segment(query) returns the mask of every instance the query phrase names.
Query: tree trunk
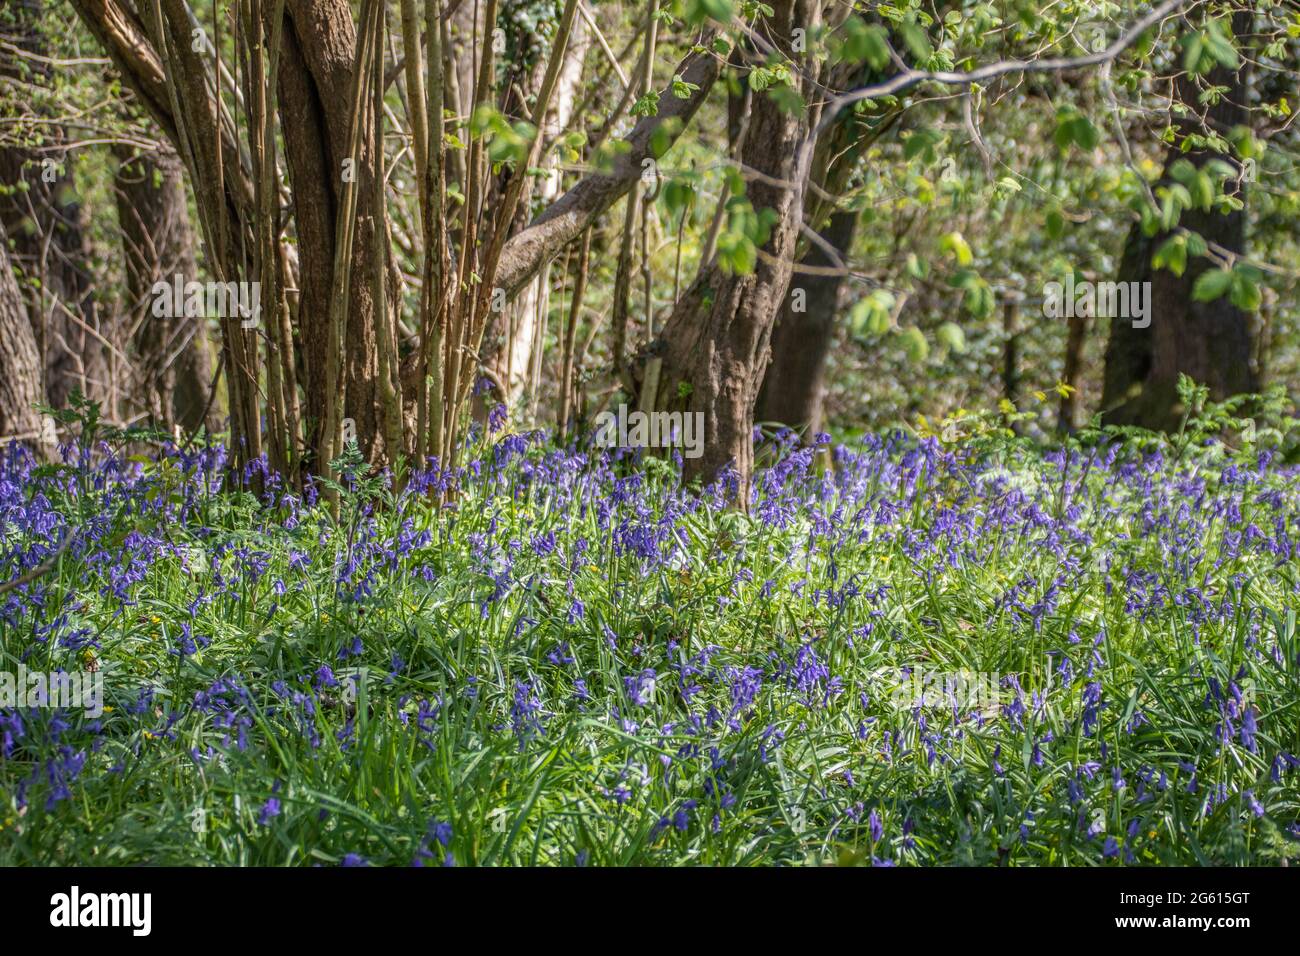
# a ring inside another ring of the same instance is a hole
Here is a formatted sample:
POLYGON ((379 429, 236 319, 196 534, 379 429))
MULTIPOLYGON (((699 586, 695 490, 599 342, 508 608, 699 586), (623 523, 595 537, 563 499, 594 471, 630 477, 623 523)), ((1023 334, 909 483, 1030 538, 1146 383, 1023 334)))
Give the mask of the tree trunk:
MULTIPOLYGON (((764 378, 757 405, 757 418, 762 421, 779 422, 801 431, 807 440, 822 429, 825 366, 834 338, 836 319, 844 279, 843 275, 799 274, 792 279, 773 332, 771 343, 771 363, 764 378)), ((835 250, 846 253, 852 243, 858 218, 855 212, 835 212, 819 235, 835 250)), ((829 268, 835 265, 818 244, 811 244, 801 263, 812 267, 829 268)))
MULTIPOLYGON (((371 123, 361 134, 359 154, 352 166, 358 191, 355 235, 352 250, 342 382, 325 381, 336 225, 341 202, 350 125, 350 91, 357 34, 348 0, 287 0, 279 76, 279 111, 292 190, 300 266, 298 315, 304 362, 306 400, 304 408, 317 416, 324 407, 327 388, 346 393, 343 417, 353 419, 360 451, 372 460, 387 454, 395 457, 401 449, 384 449, 378 396, 377 317, 370 274, 377 242, 388 248, 387 210, 376 207, 374 181, 376 141, 371 123)), ((400 305, 400 280, 394 260, 388 255, 386 305, 391 311, 400 305)), ((317 420, 307 422, 307 447, 316 447, 317 420)))
MULTIPOLYGON (((502 399, 513 408, 522 391, 530 393, 538 386, 534 374, 541 358, 534 351, 544 347, 543 334, 550 303, 549 269, 544 266, 506 310, 494 316, 484 351, 494 348, 497 375, 510 393, 502 399)), ((548 141, 563 133, 571 122, 582 78, 582 68, 588 45, 585 23, 579 19, 574 25, 564 55, 564 63, 543 134, 548 141)), ((535 196, 549 203, 559 197, 562 177, 558 154, 551 152, 545 167, 550 173, 535 186, 535 196)), ((541 81, 546 59, 542 58, 524 89, 526 96, 534 96, 541 81)), ((516 224, 518 230, 527 225, 527 212, 532 202, 525 195, 516 224)), ((520 103, 514 107, 522 111, 528 104, 520 103)))
POLYGON ((162 280, 170 285, 178 274, 183 284, 197 276, 194 240, 187 209, 181 160, 171 149, 162 147, 156 152, 139 152, 120 144, 113 149, 120 162, 115 180, 116 204, 123 245, 129 328, 140 364, 136 376, 139 395, 152 418, 170 429, 174 423, 191 433, 203 425, 210 434, 220 426, 214 409, 204 419, 213 373, 212 353, 205 318, 156 317, 152 313, 154 284, 162 280))
POLYGON ((1086 316, 1074 315, 1068 321, 1068 329, 1062 383, 1067 386, 1066 393, 1061 396, 1058 419, 1058 430, 1071 433, 1077 426, 1079 399, 1078 389, 1082 364, 1082 351, 1086 336, 1089 320, 1086 316))
MULTIPOLYGON (((105 404, 104 415, 114 417, 115 384, 106 343, 113 339, 97 310, 92 291, 90 253, 84 227, 84 215, 72 171, 72 158, 62 124, 45 122, 31 147, 13 146, 0 147, 0 181, 17 189, 0 191, 0 218, 13 242, 12 260, 23 276, 22 291, 42 359, 41 388, 52 406, 63 408, 74 389, 105 404)), ((15 0, 13 33, 23 50, 41 57, 49 51, 39 29, 41 0, 15 0)), ((15 65, 5 67, 5 71, 31 83, 34 77, 44 83, 51 69, 43 61, 23 59, 25 74, 15 65)))
MULTIPOLYGON (((768 237, 758 250, 755 268, 748 274, 730 274, 716 262, 705 266, 680 301, 650 351, 664 360, 655 403, 658 408, 703 413, 703 454, 685 461, 685 478, 710 481, 721 476, 730 465, 734 470, 736 503, 746 508, 753 461, 753 412, 769 355, 771 333, 789 285, 812 150, 803 149, 816 118, 814 109, 784 111, 770 94, 754 93, 741 158, 744 167, 760 175, 750 175, 746 194, 755 212, 771 209, 775 216, 768 237)), ((776 3, 770 22, 772 40, 787 45, 795 27, 814 31, 820 21, 820 5, 801 0, 776 3)), ((808 102, 815 92, 805 87, 799 91, 808 102)), ((806 83, 802 76, 792 71, 792 83, 806 83)))
POLYGON ((0 222, 0 442, 17 439, 37 448, 44 455, 52 444, 48 426, 33 406, 42 399, 40 358, 26 308, 14 275, 6 231, 0 222))
MULTIPOLYGON (((1261 382, 1255 362, 1253 317, 1234 306, 1226 296, 1209 302, 1192 301, 1192 290, 1198 277, 1213 265, 1205 258, 1189 259, 1182 277, 1166 269, 1152 270, 1151 257, 1170 234, 1147 237, 1136 224, 1129 233, 1117 278, 1122 282, 1150 282, 1151 327, 1139 330, 1128 319, 1113 318, 1106 353, 1102 405, 1107 423, 1137 425, 1159 430, 1176 430, 1184 412, 1175 389, 1181 372, 1209 386, 1212 398, 1222 399, 1235 394, 1257 391, 1261 382)), ((1236 73, 1218 65, 1205 78, 1209 84, 1227 87, 1227 93, 1207 111, 1206 124, 1222 132, 1249 121, 1245 106, 1247 91, 1245 59, 1236 73)), ((1245 251, 1245 210, 1222 215, 1214 211, 1188 210, 1182 216, 1179 225, 1237 255, 1245 251)), ((1178 98, 1192 111, 1189 118, 1178 121, 1182 134, 1201 129, 1197 87, 1185 74, 1177 79, 1178 98)), ((1199 167, 1219 154, 1199 149, 1184 153, 1174 145, 1167 155, 1166 168, 1181 156, 1199 167)), ((1233 33, 1240 37, 1248 30, 1249 12, 1233 17, 1233 33)))

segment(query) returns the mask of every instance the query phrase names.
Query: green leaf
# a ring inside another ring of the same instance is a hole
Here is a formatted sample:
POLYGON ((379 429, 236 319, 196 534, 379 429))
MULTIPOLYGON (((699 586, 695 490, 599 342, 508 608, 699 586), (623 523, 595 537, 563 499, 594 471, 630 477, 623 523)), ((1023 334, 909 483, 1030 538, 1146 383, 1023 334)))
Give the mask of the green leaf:
POLYGON ((956 323, 949 321, 940 325, 935 334, 936 340, 945 348, 957 353, 964 353, 966 348, 966 342, 963 329, 956 323))
POLYGON ((722 22, 728 22, 733 15, 732 0, 687 0, 685 7, 685 21, 691 25, 696 25, 709 18, 722 22))
POLYGON ((1231 303, 1243 311, 1251 312, 1255 311, 1260 307, 1262 300, 1262 294, 1258 283, 1259 275, 1258 271, 1248 266, 1239 266, 1233 270, 1231 287, 1229 293, 1231 303))
POLYGON ((856 302, 850 312, 850 328, 856 337, 877 336, 884 334, 889 328, 896 300, 892 293, 882 289, 877 289, 856 302))
POLYGON ((1214 60, 1227 69, 1234 70, 1238 68, 1239 60, 1235 47, 1227 30, 1222 21, 1212 20, 1207 23, 1204 35, 1205 49, 1214 60))
POLYGON ((633 105, 630 111, 632 116, 646 117, 658 115, 660 92, 656 91, 650 91, 641 96, 633 105))
POLYGON ((906 22, 899 25, 899 29, 903 42, 918 64, 923 64, 931 57, 933 50, 928 37, 924 29, 914 22, 906 22))
POLYGON ((929 345, 923 333, 915 327, 909 327, 899 331, 902 346, 909 360, 915 363, 922 363, 929 355, 929 345))
POLYGON ((1051 239, 1058 239, 1063 235, 1065 223, 1064 217, 1061 211, 1057 208, 1048 209, 1045 220, 1046 231, 1051 239))
POLYGON ((1182 43, 1184 51, 1183 60, 1183 66, 1186 71, 1193 74, 1199 73, 1201 61, 1204 52, 1204 42, 1200 33, 1193 33, 1184 37, 1182 43))
POLYGON ((889 63, 889 54, 887 42, 887 33, 881 25, 867 24, 857 16, 852 16, 842 25, 838 54, 840 59, 858 63, 865 62, 874 70, 884 69, 889 63))
POLYGON ((928 166, 933 164, 936 158, 934 148, 942 139, 942 134, 932 129, 923 128, 913 131, 903 142, 904 159, 911 160, 921 155, 928 166))
POLYGON ((963 267, 970 265, 973 259, 971 249, 960 232, 952 231, 942 237, 939 244, 940 249, 953 255, 958 265, 963 267))
POLYGON ((1181 277, 1185 270, 1187 259, 1187 244, 1183 236, 1174 236, 1162 244, 1156 251, 1152 258, 1152 266, 1157 269, 1166 268, 1175 275, 1181 277))
POLYGON ((1100 137, 1097 129, 1087 117, 1080 114, 1073 122, 1073 140, 1082 150, 1089 151, 1095 149, 1099 142, 1100 137))
POLYGON ((673 77, 672 86, 672 92, 675 97, 679 99, 689 99, 693 92, 699 90, 699 85, 685 81, 681 75, 678 74, 673 77))
POLYGON ((1194 283, 1192 293, 1194 301, 1205 302, 1215 300, 1228 292, 1232 284, 1233 274, 1227 270, 1216 268, 1202 273, 1194 283))

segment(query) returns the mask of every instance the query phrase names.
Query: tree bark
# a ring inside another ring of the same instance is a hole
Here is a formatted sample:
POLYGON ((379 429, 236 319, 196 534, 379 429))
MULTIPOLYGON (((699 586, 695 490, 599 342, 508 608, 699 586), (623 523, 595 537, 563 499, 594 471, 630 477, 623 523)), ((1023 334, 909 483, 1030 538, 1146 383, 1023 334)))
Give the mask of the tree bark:
MULTIPOLYGON (((660 409, 703 413, 704 439, 702 455, 685 459, 685 478, 711 481, 734 468, 736 503, 746 508, 753 463, 752 427, 755 404, 769 356, 771 333, 790 281, 803 210, 804 192, 812 157, 806 143, 816 121, 812 108, 785 111, 771 94, 755 93, 740 159, 748 174, 747 196, 755 212, 767 209, 776 214, 769 235, 758 251, 755 269, 747 274, 730 274, 716 262, 705 266, 679 302, 650 352, 663 358, 655 405, 660 409)), ((787 46, 796 26, 812 32, 820 21, 820 4, 799 0, 773 4, 770 37, 787 46)), ((800 73, 790 74, 807 104, 815 93, 800 73)))
MULTIPOLYGON (((762 421, 778 422, 802 432, 807 441, 822 428, 826 360, 832 346, 844 277, 837 274, 799 274, 792 279, 772 334, 771 358, 758 399, 756 417, 762 421)), ((835 250, 846 253, 852 243, 858 217, 855 212, 841 211, 833 214, 820 235, 835 250)), ((810 244, 802 264, 827 269, 835 265, 818 244, 810 244)))
MULTIPOLYGON (((369 459, 400 453, 400 449, 385 450, 380 423, 375 301, 369 277, 377 243, 388 246, 387 210, 376 206, 374 180, 376 142, 372 125, 362 131, 358 157, 346 155, 351 121, 349 97, 357 36, 348 0, 287 0, 279 76, 279 111, 292 190, 300 266, 298 315, 304 360, 306 409, 319 415, 327 388, 346 393, 343 416, 354 420, 359 448, 369 459), (326 382, 326 355, 335 245, 335 224, 341 201, 344 161, 353 158, 357 196, 356 229, 352 250, 342 382, 326 382)), ((387 308, 394 311, 400 303, 400 278, 391 255, 387 255, 387 308)), ((315 431, 320 421, 308 421, 307 447, 316 447, 315 431)))
POLYGON ((155 420, 170 429, 174 424, 191 433, 203 425, 210 434, 220 427, 215 407, 204 416, 213 377, 212 351, 205 319, 153 316, 153 285, 162 280, 170 285, 178 274, 183 284, 197 278, 194 238, 187 209, 181 161, 172 149, 161 147, 155 152, 140 152, 120 144, 113 149, 120 163, 114 181, 119 226, 122 236, 128 320, 133 345, 140 362, 136 377, 145 408, 155 420))
POLYGON ((48 431, 34 405, 42 400, 40 358, 24 301, 14 276, 7 234, 0 222, 0 442, 17 439, 37 449, 43 455, 48 452, 50 443, 48 431))
MULTIPOLYGON (((94 301, 83 209, 77 191, 64 127, 58 122, 41 126, 41 140, 29 147, 13 145, 0 148, 0 181, 18 188, 0 193, 0 217, 13 243, 12 259, 25 280, 21 285, 42 361, 41 389, 52 406, 63 408, 74 390, 105 405, 104 415, 115 418, 115 384, 106 343, 114 339, 94 301)), ((14 34, 25 51, 39 55, 49 52, 39 29, 41 0, 19 0, 12 5, 16 16, 14 34)), ((47 79, 51 68, 39 60, 22 62, 31 72, 20 76, 17 65, 6 66, 4 71, 27 82, 47 79)))
POLYGON ((1068 387, 1065 394, 1061 396, 1058 418, 1058 431, 1071 432, 1077 427, 1079 400, 1078 390, 1082 365, 1082 352, 1090 319, 1084 316, 1074 315, 1068 321, 1068 329, 1062 383, 1068 387))
MULTIPOLYGON (((1178 429, 1183 413, 1176 387, 1181 372, 1208 386, 1214 400, 1260 389, 1254 341, 1253 317, 1234 306, 1226 296, 1207 302, 1193 301, 1192 290, 1198 277, 1213 266, 1204 258, 1190 259, 1182 276, 1150 266, 1153 253, 1170 235, 1164 232, 1148 238, 1136 224, 1129 232, 1117 278, 1122 282, 1151 282, 1151 327, 1138 330, 1128 319, 1113 319, 1106 349, 1102 404, 1105 422, 1168 430, 1178 429)), ((1237 72, 1217 65, 1205 78, 1208 84, 1227 87, 1227 94, 1207 110, 1204 123, 1221 132, 1248 122, 1246 60, 1237 72)), ((1187 210, 1181 216, 1180 225, 1235 254, 1244 253, 1246 244, 1244 209, 1220 216, 1216 211, 1187 210)), ((1192 113, 1178 122, 1182 135, 1201 128, 1197 86, 1185 73, 1177 78, 1177 95, 1192 113)), ((1181 156, 1199 167, 1219 154, 1199 149, 1183 153, 1175 144, 1167 153, 1166 168, 1181 156)), ((1248 30, 1249 12, 1234 15, 1233 31, 1239 38, 1248 30)))

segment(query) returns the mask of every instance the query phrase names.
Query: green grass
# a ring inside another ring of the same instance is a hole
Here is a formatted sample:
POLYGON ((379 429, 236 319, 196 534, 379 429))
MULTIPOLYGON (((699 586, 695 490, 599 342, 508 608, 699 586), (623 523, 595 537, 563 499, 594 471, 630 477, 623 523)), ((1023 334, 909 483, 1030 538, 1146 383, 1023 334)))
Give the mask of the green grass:
POLYGON ((36 470, 12 453, 0 470, 0 581, 40 562, 73 526, 78 534, 50 573, 0 598, 0 644, 7 669, 102 668, 110 709, 98 723, 77 711, 24 710, 0 760, 0 864, 336 864, 352 853, 373 864, 924 864, 1268 864, 1296 858, 1300 797, 1287 756, 1300 753, 1300 639, 1296 638, 1297 574, 1289 549, 1300 501, 1289 469, 1230 466, 1221 451, 1179 456, 1074 449, 1068 463, 1008 444, 980 450, 880 440, 763 477, 749 516, 681 490, 673 466, 590 463, 514 436, 493 446, 450 506, 364 480, 344 496, 338 520, 285 494, 215 491, 213 473, 181 459, 36 470), (937 674, 978 673, 998 681, 999 700, 962 708, 899 705, 901 667, 937 674), (180 654, 187 625, 196 649, 180 654))

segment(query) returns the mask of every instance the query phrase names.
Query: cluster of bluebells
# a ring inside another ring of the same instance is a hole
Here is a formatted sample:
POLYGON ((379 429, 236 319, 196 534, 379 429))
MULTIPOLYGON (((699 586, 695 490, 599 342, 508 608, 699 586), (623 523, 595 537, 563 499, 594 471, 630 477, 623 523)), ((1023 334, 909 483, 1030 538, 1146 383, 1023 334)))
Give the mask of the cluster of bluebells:
POLYGON ((648 860, 696 859, 710 847, 764 846, 765 859, 802 859, 811 847, 849 846, 870 864, 1069 860, 1144 862, 1185 860, 1188 831, 1209 858, 1247 844, 1286 853, 1300 833, 1300 714, 1284 704, 1300 693, 1294 529, 1300 510, 1295 471, 1272 462, 1182 461, 1133 447, 1070 448, 1013 463, 898 434, 866 436, 853 446, 802 445, 788 432, 765 440, 745 508, 734 508, 737 475, 687 488, 677 463, 548 443, 541 433, 511 434, 495 412, 462 467, 415 469, 399 487, 348 495, 335 516, 312 481, 298 494, 258 461, 232 475, 222 449, 165 449, 157 462, 68 449, 62 468, 42 469, 16 445, 0 455, 0 581, 17 577, 61 553, 60 569, 0 595, 0 649, 29 669, 102 667, 112 707, 102 716, 0 705, 0 822, 15 814, 27 830, 78 825, 65 806, 126 784, 140 767, 179 753, 183 784, 211 805, 210 782, 224 774, 267 780, 229 816, 248 845, 328 839, 335 822, 293 777, 293 766, 336 767, 351 780, 376 752, 409 752, 419 815, 404 803, 369 806, 368 818, 408 835, 338 849, 341 864, 451 865, 497 834, 491 821, 512 820, 510 842, 559 861, 588 860, 625 840, 648 860), (878 675, 909 676, 997 673, 995 700, 905 697, 878 675), (431 782, 439 767, 489 765, 492 791, 462 795, 476 812, 458 812, 431 782), (531 820, 516 801, 529 788, 563 811, 531 820))

